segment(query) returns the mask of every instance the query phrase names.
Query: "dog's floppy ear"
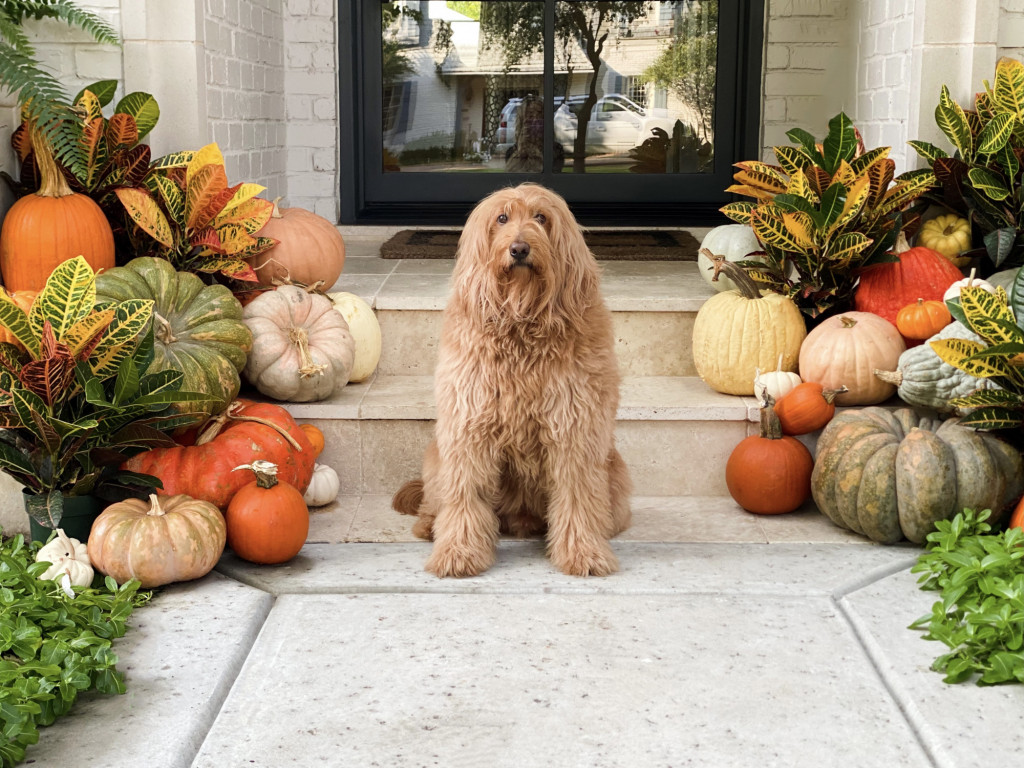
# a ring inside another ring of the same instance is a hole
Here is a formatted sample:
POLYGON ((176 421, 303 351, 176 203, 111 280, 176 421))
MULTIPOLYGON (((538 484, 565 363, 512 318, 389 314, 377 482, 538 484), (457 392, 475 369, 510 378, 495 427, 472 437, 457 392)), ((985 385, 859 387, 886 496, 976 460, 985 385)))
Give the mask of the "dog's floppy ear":
POLYGON ((550 228, 552 245, 563 261, 563 284, 557 300, 561 313, 574 322, 580 322, 587 309, 594 303, 598 290, 598 268, 595 260, 585 242, 582 231, 563 200, 557 197, 550 209, 550 228))

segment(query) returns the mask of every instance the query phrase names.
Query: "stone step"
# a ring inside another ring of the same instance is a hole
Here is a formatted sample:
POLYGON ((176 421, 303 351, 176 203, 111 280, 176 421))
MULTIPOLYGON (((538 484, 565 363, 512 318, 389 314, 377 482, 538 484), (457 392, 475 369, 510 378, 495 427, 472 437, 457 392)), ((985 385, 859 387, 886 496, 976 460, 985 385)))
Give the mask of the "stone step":
MULTIPOLYGON (((695 376, 690 343, 693 323, 700 306, 715 292, 698 276, 695 262, 602 261, 604 299, 612 311, 619 366, 625 376, 695 376)), ((365 299, 375 310, 382 332, 382 350, 378 370, 382 376, 431 375, 436 359, 442 312, 448 298, 452 260, 383 260, 372 255, 372 246, 353 245, 354 256, 347 257, 344 272, 332 290, 351 292, 365 299)))
MULTIPOLYGON (((615 441, 631 472, 637 494, 667 496, 725 496, 724 465, 735 444, 757 429, 757 405, 753 397, 734 397, 713 392, 696 377, 640 376, 623 378, 615 441)), ((391 494, 406 480, 419 475, 423 453, 432 436, 435 413, 432 376, 388 376, 377 374, 371 381, 347 386, 330 401, 284 404, 296 419, 313 423, 326 434, 326 447, 321 460, 338 471, 344 494, 391 494)))

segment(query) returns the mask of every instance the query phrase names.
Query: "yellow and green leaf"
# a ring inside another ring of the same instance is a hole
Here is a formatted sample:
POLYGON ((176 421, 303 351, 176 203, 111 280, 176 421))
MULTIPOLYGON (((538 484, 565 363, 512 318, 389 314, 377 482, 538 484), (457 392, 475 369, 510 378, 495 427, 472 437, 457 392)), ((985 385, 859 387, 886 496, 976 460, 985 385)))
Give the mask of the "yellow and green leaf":
POLYGON ((756 210, 751 219, 751 223, 754 233, 762 243, 769 244, 787 252, 791 251, 802 252, 806 250, 804 246, 794 238, 788 229, 782 213, 773 207, 763 206, 756 210))
POLYGON ((784 224, 792 240, 799 246, 798 250, 805 252, 813 250, 816 245, 815 239, 813 234, 814 226, 810 216, 802 212, 784 212, 782 216, 784 224))
POLYGON ((113 307, 109 307, 92 312, 69 329, 65 335, 63 341, 69 348, 72 354, 77 356, 98 334, 104 331, 114 318, 115 312, 113 307))
POLYGON ((772 148, 778 161, 779 165, 786 174, 791 176, 798 171, 801 171, 813 162, 811 157, 799 147, 795 146, 779 146, 772 148))
POLYGON ((978 141, 978 150, 980 154, 990 155, 999 151, 1005 146, 1018 123, 1018 118, 1010 113, 1000 113, 987 123, 981 131, 978 141))
POLYGON ((95 274, 83 256, 77 256, 63 262, 56 267, 33 303, 29 316, 29 321, 32 332, 41 340, 45 322, 49 322, 58 341, 62 341, 66 331, 91 312, 95 302, 95 274))
POLYGON ((749 224, 753 210, 757 207, 757 203, 746 201, 740 201, 725 205, 718 210, 732 220, 741 224, 749 224))
POLYGON ((33 358, 39 357, 39 336, 33 332, 27 313, 12 300, 6 291, 0 291, 0 325, 9 331, 28 351, 33 358))
POLYGON ((1024 333, 1017 325, 1012 311, 1006 303, 1005 292, 1001 296, 995 295, 977 286, 963 286, 960 291, 960 307, 963 312, 967 326, 984 339, 991 344, 1011 343, 1024 341, 1024 333))
POLYGON ((992 97, 995 106, 1001 111, 1014 113, 1019 119, 1024 120, 1024 65, 1018 60, 1007 57, 1003 57, 997 62, 992 97))
POLYGON ((839 234, 828 243, 824 256, 839 268, 847 266, 875 241, 860 232, 848 232, 839 234))
POLYGON ((976 354, 986 348, 984 344, 972 340, 949 338, 930 342, 931 348, 942 361, 977 378, 1014 377, 1014 370, 1005 360, 995 359, 975 358, 976 354))
POLYGON ((853 180, 847 191, 844 205, 838 216, 828 229, 829 235, 841 229, 859 216, 871 191, 870 180, 867 175, 863 175, 853 180))
POLYGON ((204 167, 211 165, 219 166, 223 167, 225 163, 221 151, 216 143, 210 143, 194 153, 187 165, 186 172, 186 187, 191 186, 194 178, 204 167))
POLYGON ((136 225, 161 245, 170 249, 174 243, 173 233, 171 227, 159 205, 148 193, 141 189, 124 187, 115 190, 115 194, 124 206, 129 216, 136 225))
POLYGON ((973 142, 970 127, 963 109, 951 97, 947 86, 943 85, 941 90, 940 99, 935 111, 935 117, 936 123, 960 154, 962 159, 969 162, 973 159, 974 153, 973 142))

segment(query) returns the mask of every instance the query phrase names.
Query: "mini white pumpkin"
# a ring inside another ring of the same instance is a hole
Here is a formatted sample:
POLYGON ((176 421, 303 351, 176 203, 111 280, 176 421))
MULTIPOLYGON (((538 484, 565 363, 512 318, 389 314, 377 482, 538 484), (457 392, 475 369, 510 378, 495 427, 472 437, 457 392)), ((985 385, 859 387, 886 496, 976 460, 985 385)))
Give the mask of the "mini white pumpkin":
POLYGON ((303 496, 305 503, 311 507, 317 507, 329 504, 336 499, 340 491, 340 480, 336 471, 331 467, 327 465, 316 463, 314 467, 313 475, 309 485, 303 496))
POLYGON ((40 580, 60 580, 65 573, 69 578, 71 584, 77 586, 90 586, 93 580, 94 572, 87 549, 87 544, 67 536, 62 528, 56 529, 57 537, 42 547, 36 555, 36 562, 45 561, 51 563, 50 567, 39 576, 40 580))
MULTIPOLYGON (((726 260, 732 262, 747 260, 764 261, 763 255, 751 256, 750 254, 763 251, 763 247, 758 240, 750 226, 741 224, 727 224, 716 227, 709 231, 702 241, 700 249, 708 249, 712 254, 725 256, 726 260)), ((703 279, 718 292, 738 289, 735 283, 725 275, 720 275, 717 281, 711 281, 714 274, 714 265, 710 258, 698 251, 697 263, 699 271, 703 279)))
POLYGON ((272 291, 266 291, 248 304, 243 311, 243 320, 253 335, 253 342, 244 371, 246 377, 261 393, 278 400, 290 402, 306 402, 326 399, 345 386, 348 382, 354 359, 355 343, 344 317, 325 296, 310 293, 298 286, 284 285, 272 291))
POLYGON ((798 373, 782 370, 782 354, 778 359, 777 370, 761 372, 759 368, 755 368, 754 387, 754 395, 761 402, 766 394, 771 395, 774 400, 778 400, 802 382, 801 378, 798 373))
POLYGON ((354 294, 345 292, 336 292, 328 295, 337 311, 344 316, 355 343, 355 356, 349 378, 350 384, 364 381, 371 376, 378 364, 381 353, 382 343, 380 326, 372 309, 368 303, 354 294))
POLYGON ((976 270, 972 268, 969 276, 963 279, 953 282, 943 295, 943 300, 947 301, 951 299, 959 299, 961 288, 967 286, 977 287, 991 293, 996 293, 996 287, 990 283, 980 278, 975 278, 976 270))

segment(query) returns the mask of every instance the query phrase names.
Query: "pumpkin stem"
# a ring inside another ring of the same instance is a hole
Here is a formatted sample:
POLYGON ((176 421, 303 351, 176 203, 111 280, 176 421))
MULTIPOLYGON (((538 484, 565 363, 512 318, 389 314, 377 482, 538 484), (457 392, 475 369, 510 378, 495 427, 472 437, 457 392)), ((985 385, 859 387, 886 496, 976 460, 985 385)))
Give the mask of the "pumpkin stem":
POLYGON ((174 343, 178 340, 173 334, 170 322, 154 310, 153 316, 158 326, 155 331, 155 335, 157 339, 166 344, 174 343))
POLYGON ((857 324, 857 320, 848 316, 842 316, 841 319, 842 326, 845 328, 853 328, 857 324))
POLYGON ((766 392, 763 396, 759 413, 759 433, 760 437, 774 440, 781 439, 783 435, 781 424, 774 410, 775 399, 766 392))
POLYGON ((283 197, 279 196, 272 201, 272 209, 271 218, 279 219, 284 217, 283 216, 280 211, 279 202, 283 197))
POLYGON ((195 444, 200 445, 206 444, 216 438, 228 421, 247 421, 257 423, 272 428, 285 438, 294 449, 299 451, 303 450, 300 444, 285 428, 270 420, 259 417, 242 415, 237 413, 245 404, 235 400, 226 410, 211 420, 198 437, 195 444))
POLYGON ((848 392, 848 388, 844 385, 836 389, 822 389, 822 395, 826 402, 831 405, 837 396, 840 394, 848 392))
POLYGON ((883 371, 878 369, 874 369, 873 372, 875 376, 884 382, 899 386, 902 384, 903 378, 903 374, 901 370, 891 371, 883 371))
POLYGON ((77 559, 74 547, 69 536, 65 532, 61 527, 56 529, 57 536, 66 551, 65 557, 73 560, 77 559))
POLYGON ((271 462, 263 460, 256 460, 249 464, 243 465, 235 467, 233 471, 248 469, 254 472, 258 487, 265 489, 273 488, 278 482, 277 477, 278 467, 271 462))
POLYGON ((309 349, 308 339, 308 333, 306 329, 301 327, 293 327, 290 332, 289 336, 289 340, 298 347, 301 364, 299 371, 301 378, 309 378, 316 375, 322 375, 328 366, 324 364, 318 364, 314 361, 309 349))
POLYGON ((893 248, 892 253, 898 255, 910 250, 911 248, 904 231, 900 230, 897 240, 893 248))
POLYGON ((150 516, 163 516, 165 513, 160 504, 158 495, 154 493, 149 495, 150 508, 146 515, 150 516))
POLYGON ((747 273, 744 269, 726 260, 725 255, 715 255, 708 248, 703 248, 700 252, 711 260, 714 266, 714 273, 711 279, 716 282, 720 274, 724 272, 737 286, 741 295, 748 299, 756 299, 761 298, 760 291, 756 283, 747 273))
POLYGON ((60 170, 53 156, 51 148, 42 131, 34 122, 29 128, 29 136, 36 164, 40 177, 40 189, 35 193, 41 197, 58 198, 74 194, 63 174, 60 170))

